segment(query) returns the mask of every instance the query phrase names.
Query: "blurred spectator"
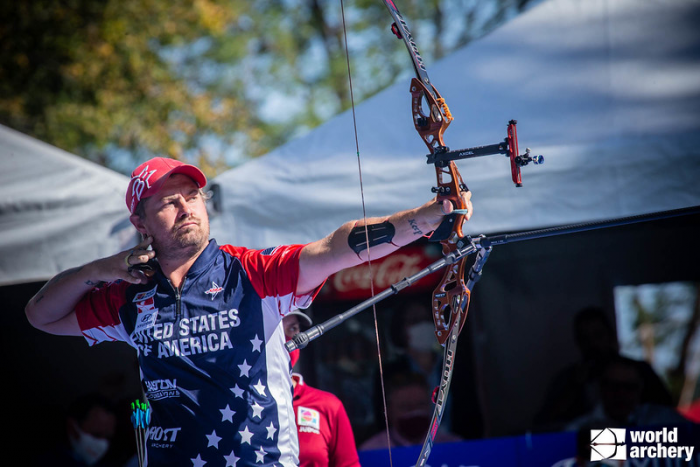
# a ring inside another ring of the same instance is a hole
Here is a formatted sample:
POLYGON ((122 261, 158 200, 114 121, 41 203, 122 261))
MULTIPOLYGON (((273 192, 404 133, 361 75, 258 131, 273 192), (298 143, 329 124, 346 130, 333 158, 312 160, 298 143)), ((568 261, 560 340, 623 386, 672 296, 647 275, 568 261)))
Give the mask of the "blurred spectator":
MULTIPOLYGON (((435 328, 430 309, 424 304, 411 300, 398 305, 392 315, 392 320, 390 328, 390 335, 395 353, 388 361, 383 364, 383 371, 385 379, 391 379, 394 374, 401 373, 405 374, 414 373, 422 376, 428 387, 433 388, 440 384, 441 376, 443 351, 435 335, 435 328)), ((381 387, 381 376, 377 370, 374 377, 374 394, 375 430, 384 429, 384 411, 381 387)), ((449 394, 445 406, 442 423, 446 428, 451 429, 451 394, 449 394)))
MULTIPOLYGON (((423 443, 427 434, 433 412, 430 392, 423 376, 416 373, 394 373, 387 381, 386 389, 387 393, 387 410, 391 447, 418 445, 423 443)), ((383 449, 388 449, 386 429, 380 431, 360 445, 360 450, 383 449)), ((435 438, 435 443, 452 442, 460 441, 461 438, 449 432, 442 424, 435 438)))
MULTIPOLYGON (((312 387, 305 383, 301 375, 293 372, 292 377, 294 388, 293 406, 298 433, 299 445, 299 467, 356 467, 360 466, 351 425, 342 402, 333 394, 312 387)), ((302 311, 293 311, 284 317, 283 324, 285 335, 288 340, 298 333, 312 324, 311 319, 302 311)), ((301 355, 298 348, 290 354, 293 368, 301 355)))
POLYGON ((643 398, 645 384, 637 361, 620 356, 616 356, 608 361, 603 368, 599 379, 600 393, 600 402, 593 407, 590 412, 569 423, 566 428, 570 430, 577 430, 595 423, 601 426, 614 427, 637 426, 672 425, 688 423, 673 407, 645 402, 643 398))
MULTIPOLYGON (((560 430, 575 419, 589 413, 600 404, 599 379, 603 369, 612 360, 618 356, 618 344, 615 330, 602 308, 589 307, 581 310, 575 315, 573 329, 575 342, 581 354, 581 359, 558 373, 553 379, 548 388, 543 406, 535 419, 535 426, 541 430, 560 430)), ((641 361, 631 360, 636 366, 636 371, 642 382, 639 397, 641 402, 664 406, 672 405, 671 395, 664 384, 648 363, 641 361)))
POLYGON ((117 427, 117 415, 110 401, 102 396, 95 394, 90 394, 78 398, 68 409, 65 422, 65 435, 63 441, 58 446, 42 455, 34 465, 39 466, 66 467, 103 467, 116 465, 106 461, 105 456, 109 450, 111 441, 115 435, 117 427))

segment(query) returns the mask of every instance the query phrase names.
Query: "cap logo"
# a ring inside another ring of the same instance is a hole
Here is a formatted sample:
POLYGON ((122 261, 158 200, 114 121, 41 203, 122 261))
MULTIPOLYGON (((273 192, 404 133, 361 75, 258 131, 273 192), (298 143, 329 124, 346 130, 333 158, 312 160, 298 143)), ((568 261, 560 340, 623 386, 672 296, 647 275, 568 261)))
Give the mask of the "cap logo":
POLYGON ((131 212, 133 212, 137 203, 140 202, 142 196, 144 191, 151 188, 150 181, 151 176, 158 170, 156 169, 149 171, 149 166, 147 165, 139 174, 131 178, 132 186, 131 191, 132 199, 130 208, 131 212))

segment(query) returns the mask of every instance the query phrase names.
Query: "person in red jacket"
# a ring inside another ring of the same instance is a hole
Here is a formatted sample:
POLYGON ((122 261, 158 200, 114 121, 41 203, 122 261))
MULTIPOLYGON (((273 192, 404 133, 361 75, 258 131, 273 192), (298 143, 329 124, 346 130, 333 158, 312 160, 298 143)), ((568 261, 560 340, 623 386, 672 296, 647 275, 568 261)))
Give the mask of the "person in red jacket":
MULTIPOLYGON (((353 432, 343 404, 335 395, 312 387, 305 383, 302 375, 293 372, 292 377, 294 388, 293 405, 299 440, 299 467, 360 467, 353 432)), ((301 311, 293 311, 282 319, 286 338, 290 339, 301 330, 302 325, 312 325, 311 319, 301 311)), ((299 349, 291 352, 292 368, 299 359, 299 349)))

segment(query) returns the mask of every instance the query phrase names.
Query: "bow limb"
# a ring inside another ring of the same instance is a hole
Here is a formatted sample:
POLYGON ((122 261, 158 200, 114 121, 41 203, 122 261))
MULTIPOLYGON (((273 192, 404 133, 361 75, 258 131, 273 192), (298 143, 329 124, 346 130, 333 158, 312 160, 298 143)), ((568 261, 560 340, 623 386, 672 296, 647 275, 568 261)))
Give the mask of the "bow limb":
POLYGON ((446 401, 449 390, 453 372, 453 366, 459 332, 459 321, 462 315, 457 315, 455 324, 449 333, 449 337, 446 341, 444 355, 443 366, 440 384, 436 389, 436 393, 434 393, 434 409, 427 435, 416 463, 416 467, 423 467, 426 463, 430 455, 434 441, 436 435, 443 416, 446 401))

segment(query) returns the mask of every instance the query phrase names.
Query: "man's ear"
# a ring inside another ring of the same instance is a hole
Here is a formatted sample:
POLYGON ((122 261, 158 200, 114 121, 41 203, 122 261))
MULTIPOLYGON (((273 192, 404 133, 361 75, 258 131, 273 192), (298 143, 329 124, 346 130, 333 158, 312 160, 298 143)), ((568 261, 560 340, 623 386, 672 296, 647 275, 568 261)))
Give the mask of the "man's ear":
POLYGON ((148 235, 144 224, 142 218, 138 215, 133 213, 130 217, 130 221, 141 235, 142 237, 143 238, 148 235))

